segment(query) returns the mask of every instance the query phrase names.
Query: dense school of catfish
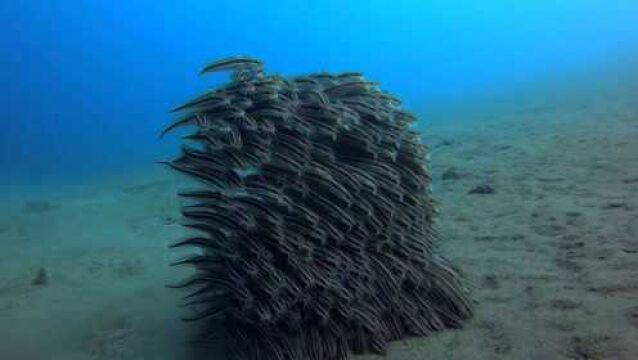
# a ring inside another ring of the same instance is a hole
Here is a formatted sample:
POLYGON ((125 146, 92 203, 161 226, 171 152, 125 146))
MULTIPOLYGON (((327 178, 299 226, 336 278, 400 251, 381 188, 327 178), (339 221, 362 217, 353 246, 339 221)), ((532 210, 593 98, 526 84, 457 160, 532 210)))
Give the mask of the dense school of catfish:
POLYGON ((174 109, 180 116, 162 134, 185 127, 195 130, 183 136, 184 142, 178 157, 165 164, 202 182, 200 189, 179 193, 187 201, 182 211, 190 236, 176 243, 174 247, 193 246, 199 251, 177 263, 194 265, 195 275, 174 286, 194 289, 185 300, 194 312, 187 320, 197 320, 202 327, 202 340, 226 347, 224 353, 238 359, 284 359, 301 360, 346 359, 350 353, 384 353, 388 342, 410 336, 424 336, 447 327, 459 327, 472 311, 455 269, 434 250, 437 237, 431 223, 436 213, 429 191, 430 179, 425 163, 427 148, 420 143, 419 134, 409 126, 416 118, 401 109, 400 101, 357 73, 319 73, 289 78, 264 73, 262 61, 242 56, 219 60, 203 68, 202 73, 230 71, 232 80, 174 109))

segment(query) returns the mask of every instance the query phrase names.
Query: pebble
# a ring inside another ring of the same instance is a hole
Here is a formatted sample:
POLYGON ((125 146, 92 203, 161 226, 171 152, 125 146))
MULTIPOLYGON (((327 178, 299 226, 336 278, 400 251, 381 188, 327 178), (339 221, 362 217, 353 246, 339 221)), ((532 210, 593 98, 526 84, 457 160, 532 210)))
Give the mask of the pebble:
POLYGON ((37 286, 44 286, 48 285, 48 282, 49 276, 45 268, 39 268, 37 272, 35 277, 32 282, 32 285, 37 286))
POLYGON ((493 187, 489 185, 485 184, 486 185, 481 185, 474 188, 468 191, 469 194, 493 194, 495 191, 493 187))
POLYGON ((442 180, 457 180, 461 178, 461 175, 457 172, 455 168, 450 167, 445 170, 441 176, 442 180))

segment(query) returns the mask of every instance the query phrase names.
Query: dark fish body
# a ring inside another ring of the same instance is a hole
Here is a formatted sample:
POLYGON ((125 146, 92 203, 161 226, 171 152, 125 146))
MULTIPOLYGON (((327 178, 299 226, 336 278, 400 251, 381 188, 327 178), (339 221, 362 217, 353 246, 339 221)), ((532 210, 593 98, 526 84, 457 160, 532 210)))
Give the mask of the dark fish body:
POLYGON ((244 56, 239 56, 237 57, 231 57, 217 60, 203 67, 199 74, 203 74, 218 71, 234 70, 245 69, 251 69, 249 68, 257 69, 262 67, 263 63, 256 59, 250 57, 244 56))

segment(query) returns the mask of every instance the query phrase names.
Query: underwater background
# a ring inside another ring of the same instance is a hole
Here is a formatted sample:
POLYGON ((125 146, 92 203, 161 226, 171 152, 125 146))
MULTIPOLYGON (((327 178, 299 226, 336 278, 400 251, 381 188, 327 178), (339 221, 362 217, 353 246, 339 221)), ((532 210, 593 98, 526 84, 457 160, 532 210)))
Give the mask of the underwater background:
POLYGON ((0 185, 38 185, 75 183, 123 172, 144 170, 174 145, 157 142, 158 129, 169 121, 168 108, 223 79, 223 75, 200 79, 195 72, 208 61, 225 56, 245 54, 264 59, 268 71, 289 75, 320 71, 360 71, 403 99, 407 108, 420 114, 439 101, 465 99, 475 94, 497 91, 543 77, 590 66, 631 53, 638 42, 638 5, 631 0, 542 1, 401 1, 390 4, 382 1, 279 1, 264 3, 260 1, 202 1, 158 2, 141 0, 129 2, 91 1, 3 1, 0 13, 4 29, 0 42, 4 114, 0 134, 0 185))
POLYGON ((167 265, 177 256, 166 247, 181 234, 176 193, 183 185, 179 177, 155 163, 175 154, 180 143, 174 135, 159 139, 159 133, 173 118, 168 109, 229 78, 224 74, 196 75, 210 60, 235 55, 251 55, 264 61, 266 72, 291 76, 320 71, 357 71, 403 100, 404 108, 416 115, 425 143, 429 145, 434 199, 440 204, 441 251, 466 274, 477 306, 476 317, 465 329, 398 343, 388 351, 388 359, 633 359, 638 357, 638 281, 638 25, 638 2, 632 0, 342 1, 59 1, 0 1, 0 88, 0 200, 0 246, 0 359, 180 359, 192 356, 186 342, 192 330, 179 321, 179 294, 162 287, 181 274, 167 265))

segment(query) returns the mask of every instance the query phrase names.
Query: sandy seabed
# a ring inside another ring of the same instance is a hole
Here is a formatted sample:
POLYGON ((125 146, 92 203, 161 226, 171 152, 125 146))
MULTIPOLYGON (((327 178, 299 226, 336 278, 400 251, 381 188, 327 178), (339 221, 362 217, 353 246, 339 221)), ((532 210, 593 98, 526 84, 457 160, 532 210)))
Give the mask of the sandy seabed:
MULTIPOLYGON (((441 252, 463 271, 477 312, 464 329, 442 332, 430 337, 394 342, 384 359, 638 359, 638 90, 638 84, 621 75, 585 89, 574 84, 550 86, 492 99, 492 106, 437 112, 423 131, 430 146, 434 196, 440 207, 438 227, 442 235, 441 252), (565 97, 567 89, 578 89, 565 97)), ((0 359, 32 360, 119 359, 185 359, 198 358, 187 342, 196 329, 180 321, 180 292, 163 286, 184 277, 190 269, 169 268, 168 264, 183 254, 167 246, 185 233, 179 224, 177 191, 187 186, 172 173, 160 172, 133 178, 113 179, 68 191, 51 191, 49 196, 13 202, 0 211, 0 359)), ((379 356, 358 356, 354 359, 383 359, 379 356)))

